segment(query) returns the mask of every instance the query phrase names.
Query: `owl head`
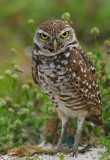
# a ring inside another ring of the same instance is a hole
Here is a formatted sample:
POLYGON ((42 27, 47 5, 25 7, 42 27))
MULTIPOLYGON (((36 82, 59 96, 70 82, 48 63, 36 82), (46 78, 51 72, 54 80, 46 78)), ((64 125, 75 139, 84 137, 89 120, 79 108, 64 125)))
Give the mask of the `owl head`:
POLYGON ((61 20, 52 20, 54 21, 49 21, 45 22, 39 26, 36 32, 34 37, 34 41, 35 45, 37 45, 40 49, 42 52, 42 54, 54 55, 63 51, 69 46, 75 42, 77 42, 74 30, 70 25, 61 20))

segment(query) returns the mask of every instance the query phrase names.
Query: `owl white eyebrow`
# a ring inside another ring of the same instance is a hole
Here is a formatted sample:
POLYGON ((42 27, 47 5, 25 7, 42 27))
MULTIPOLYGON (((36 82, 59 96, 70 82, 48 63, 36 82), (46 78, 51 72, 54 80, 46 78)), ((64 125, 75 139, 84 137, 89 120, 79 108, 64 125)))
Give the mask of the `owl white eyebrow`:
POLYGON ((48 33, 42 30, 37 30, 36 33, 40 33, 41 34, 42 33, 50 37, 51 37, 48 33))
POLYGON ((60 34, 61 35, 66 32, 69 32, 69 29, 67 29, 63 30, 60 34))

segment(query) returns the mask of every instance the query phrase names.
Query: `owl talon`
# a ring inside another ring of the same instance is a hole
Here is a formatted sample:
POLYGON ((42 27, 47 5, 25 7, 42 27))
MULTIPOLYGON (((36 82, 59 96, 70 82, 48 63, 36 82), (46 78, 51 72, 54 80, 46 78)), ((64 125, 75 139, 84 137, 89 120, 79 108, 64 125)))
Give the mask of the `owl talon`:
POLYGON ((57 147, 57 151, 60 152, 65 152, 63 153, 68 152, 70 151, 69 147, 64 144, 59 145, 57 147))
POLYGON ((73 154, 73 156, 77 154, 78 150, 78 146, 74 146, 72 150, 73 154))
POLYGON ((58 151, 62 151, 65 147, 65 145, 61 144, 59 145, 57 145, 57 149, 58 151))
POLYGON ((57 151, 61 151, 61 147, 62 149, 61 145, 58 145, 56 149, 57 151))

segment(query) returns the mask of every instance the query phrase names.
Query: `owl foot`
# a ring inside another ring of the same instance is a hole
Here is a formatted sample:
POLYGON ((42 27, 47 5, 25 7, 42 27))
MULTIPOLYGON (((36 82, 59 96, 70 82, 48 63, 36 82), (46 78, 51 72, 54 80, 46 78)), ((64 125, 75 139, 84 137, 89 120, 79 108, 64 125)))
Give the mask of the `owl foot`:
POLYGON ((76 153, 78 152, 78 145, 74 145, 72 149, 73 155, 73 156, 77 154, 76 153))
POLYGON ((72 151, 73 156, 77 154, 78 152, 78 145, 74 145, 73 148, 70 149, 71 153, 72 151))
POLYGON ((56 149, 59 151, 60 151, 61 147, 62 149, 61 145, 57 145, 56 149))
POLYGON ((74 141, 74 136, 71 134, 66 135, 68 136, 64 136, 62 141, 59 141, 59 142, 56 149, 57 149, 58 152, 70 153, 70 150, 71 152, 73 147, 74 141))
POLYGON ((73 156, 74 156, 78 153, 78 149, 76 148, 74 148, 73 152, 73 156))
POLYGON ((60 144, 62 145, 58 145, 56 149, 57 149, 58 152, 62 152, 65 153, 70 152, 70 150, 68 146, 64 144, 60 144))
POLYGON ((68 153, 72 152, 73 153, 73 157, 78 151, 78 146, 74 146, 74 147, 70 149, 69 146, 68 146, 64 144, 57 146, 57 149, 55 149, 59 152, 68 153))

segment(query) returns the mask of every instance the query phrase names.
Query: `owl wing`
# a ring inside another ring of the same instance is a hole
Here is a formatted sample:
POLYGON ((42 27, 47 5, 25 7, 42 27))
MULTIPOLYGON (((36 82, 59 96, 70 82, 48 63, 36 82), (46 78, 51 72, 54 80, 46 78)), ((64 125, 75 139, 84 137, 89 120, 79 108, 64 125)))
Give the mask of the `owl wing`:
POLYGON ((34 53, 33 55, 34 51, 33 49, 32 56, 32 76, 34 83, 39 85, 38 80, 38 69, 37 62, 35 60, 34 53))
POLYGON ((88 112, 89 110, 90 115, 88 119, 89 120, 90 120, 96 124, 101 125, 103 124, 102 117, 101 119, 102 113, 102 105, 100 93, 99 86, 98 82, 97 77, 94 66, 90 58, 80 49, 73 49, 75 50, 70 50, 70 55, 66 58, 68 58, 68 63, 66 66, 66 67, 68 74, 72 80, 73 85, 77 90, 83 99, 85 103, 88 107, 88 112))

